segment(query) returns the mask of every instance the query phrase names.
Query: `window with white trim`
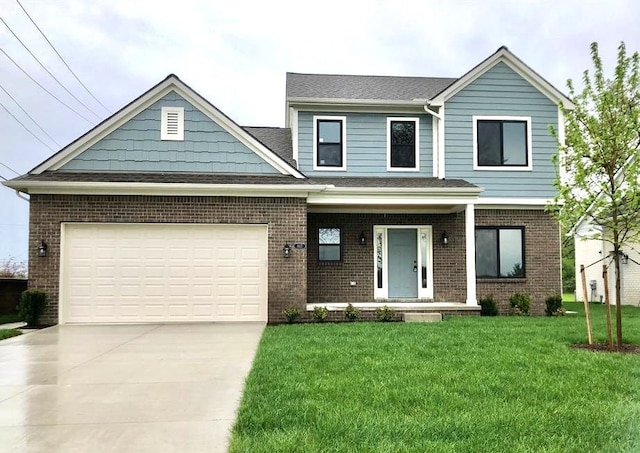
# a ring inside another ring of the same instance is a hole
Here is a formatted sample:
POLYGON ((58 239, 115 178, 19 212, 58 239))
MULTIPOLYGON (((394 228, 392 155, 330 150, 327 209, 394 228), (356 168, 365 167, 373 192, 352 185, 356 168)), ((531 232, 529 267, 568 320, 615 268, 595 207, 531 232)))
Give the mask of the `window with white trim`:
POLYGON ((533 167, 531 161, 532 156, 531 143, 531 117, 497 117, 473 116, 473 125, 474 169, 529 170, 533 167))
POLYGON ((314 116, 313 121, 313 156, 314 160, 313 167, 317 170, 346 170, 346 117, 330 116, 314 116))
POLYGON ((180 107, 162 107, 161 112, 161 140, 165 140, 184 141, 184 108, 180 107))
POLYGON ((476 251, 476 277, 481 278, 525 278, 524 245, 524 228, 520 227, 476 227, 475 233, 476 251))
POLYGON ((341 228, 335 227, 329 228, 318 228, 318 262, 340 262, 342 258, 342 243, 341 228))
POLYGON ((419 118, 387 118, 387 171, 415 171, 419 170, 419 118))

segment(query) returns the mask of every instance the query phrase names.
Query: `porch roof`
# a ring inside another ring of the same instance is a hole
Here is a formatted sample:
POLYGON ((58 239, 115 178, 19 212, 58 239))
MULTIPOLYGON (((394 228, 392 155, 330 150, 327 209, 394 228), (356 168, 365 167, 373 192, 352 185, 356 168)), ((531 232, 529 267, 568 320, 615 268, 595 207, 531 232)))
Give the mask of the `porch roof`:
POLYGON ((328 185, 332 185, 338 188, 405 188, 428 189, 466 189, 474 192, 474 188, 479 194, 481 188, 467 181, 460 179, 443 179, 432 177, 312 177, 311 181, 316 184, 328 185))

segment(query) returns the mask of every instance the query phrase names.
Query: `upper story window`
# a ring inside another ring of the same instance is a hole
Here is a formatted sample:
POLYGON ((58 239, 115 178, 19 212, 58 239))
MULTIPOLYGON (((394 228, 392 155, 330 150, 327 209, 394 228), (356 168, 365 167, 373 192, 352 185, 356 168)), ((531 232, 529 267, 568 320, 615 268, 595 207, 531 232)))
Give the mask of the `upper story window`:
POLYGON ((315 116, 313 132, 314 136, 314 145, 313 149, 314 157, 314 170, 346 170, 346 117, 328 116, 315 116))
POLYGON ((531 124, 531 117, 501 117, 473 116, 473 125, 474 169, 503 170, 532 170, 531 124))
POLYGON ((419 118, 387 118, 387 171, 419 171, 419 118))
POLYGON ((476 274, 478 278, 525 278, 524 253, 524 229, 520 227, 477 227, 475 231, 476 253, 476 274))
POLYGON ((161 107, 161 140, 184 141, 184 107, 161 107))

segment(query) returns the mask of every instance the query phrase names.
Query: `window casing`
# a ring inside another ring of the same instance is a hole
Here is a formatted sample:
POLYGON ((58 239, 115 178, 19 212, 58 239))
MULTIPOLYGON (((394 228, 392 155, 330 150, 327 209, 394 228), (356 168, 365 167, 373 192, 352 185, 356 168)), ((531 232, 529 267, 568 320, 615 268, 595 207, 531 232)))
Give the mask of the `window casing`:
POLYGON ((525 278, 525 236, 523 227, 476 227, 475 231, 476 253, 476 278, 525 278))
POLYGON ((318 261, 326 263, 339 262, 342 260, 342 239, 341 228, 337 227, 322 227, 318 229, 318 261))
POLYGON ((387 117, 387 171, 419 171, 419 118, 387 117))
POLYGON ((314 170, 332 171, 341 171, 346 170, 346 117, 330 116, 313 116, 313 166, 314 170))
POLYGON ((531 117, 507 117, 473 116, 473 137, 474 169, 489 170, 508 170, 515 171, 532 169, 531 117))

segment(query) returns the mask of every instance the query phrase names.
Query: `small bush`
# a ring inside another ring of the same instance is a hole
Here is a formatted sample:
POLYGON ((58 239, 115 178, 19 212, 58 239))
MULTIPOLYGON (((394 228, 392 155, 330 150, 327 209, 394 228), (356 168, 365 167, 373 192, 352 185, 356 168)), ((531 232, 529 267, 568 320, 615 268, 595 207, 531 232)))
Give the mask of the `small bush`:
POLYGON ((395 314, 395 310, 385 304, 384 306, 376 308, 375 313, 376 319, 381 322, 389 322, 394 320, 395 314))
POLYGON ((479 300, 479 304, 481 307, 481 316, 498 316, 498 311, 497 304, 495 300, 491 294, 479 300))
POLYGON ((18 307, 19 316, 30 326, 34 326, 38 325, 38 321, 44 310, 46 302, 46 295, 44 292, 37 290, 27 290, 22 293, 20 299, 18 307))
POLYGON ((290 324, 295 322, 299 317, 301 313, 300 312, 299 308, 295 307, 296 306, 292 306, 284 309, 283 312, 286 318, 286 322, 290 324))
POLYGON ((545 312, 547 316, 562 316, 567 312, 562 305, 562 295, 554 295, 547 298, 545 302, 546 306, 545 312))
POLYGON ((360 314, 360 310, 356 308, 350 303, 349 303, 345 309, 344 314, 347 320, 352 322, 357 320, 359 318, 360 314))
POLYGON ((529 316, 530 312, 531 299, 529 295, 524 293, 515 293, 511 296, 510 301, 511 307, 510 314, 514 316, 529 316))
POLYGON ((327 320, 328 316, 329 313, 327 308, 323 306, 316 306, 313 311, 312 314, 312 319, 316 322, 323 322, 327 320))

